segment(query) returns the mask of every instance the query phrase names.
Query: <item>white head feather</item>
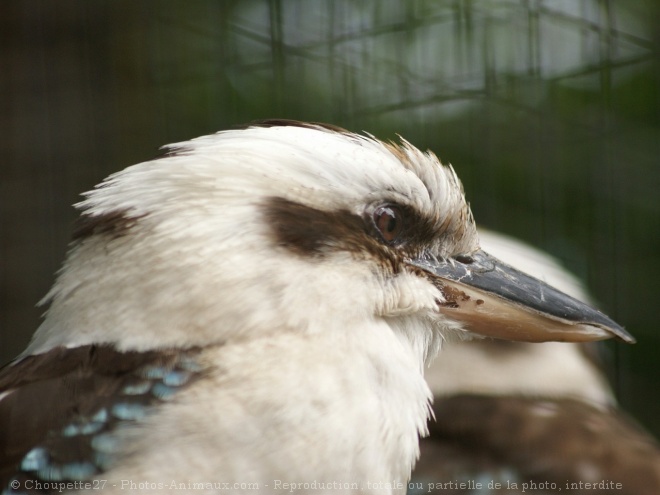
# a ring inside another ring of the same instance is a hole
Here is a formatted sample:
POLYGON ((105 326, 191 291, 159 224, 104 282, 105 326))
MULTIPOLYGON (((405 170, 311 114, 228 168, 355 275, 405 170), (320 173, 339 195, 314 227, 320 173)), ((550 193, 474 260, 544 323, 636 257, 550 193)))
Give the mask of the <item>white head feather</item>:
POLYGON ((77 205, 86 218, 110 219, 110 225, 97 227, 97 233, 74 244, 57 281, 45 299, 52 304, 27 353, 37 353, 59 344, 69 346, 109 341, 124 349, 147 349, 152 347, 201 345, 248 337, 282 328, 311 331, 368 320, 424 314, 435 309, 440 294, 429 282, 404 271, 388 278, 378 267, 378 260, 339 250, 326 259, 297 256, 275 243, 265 210, 270 198, 281 198, 324 212, 346 211, 359 218, 377 203, 392 202, 408 205, 427 218, 448 223, 443 243, 436 243, 434 255, 444 256, 476 249, 477 239, 459 182, 451 168, 442 166, 433 154, 420 152, 407 143, 398 148, 368 137, 311 127, 288 126, 282 127, 253 127, 238 131, 228 131, 169 146, 170 156, 132 166, 110 177, 77 205))

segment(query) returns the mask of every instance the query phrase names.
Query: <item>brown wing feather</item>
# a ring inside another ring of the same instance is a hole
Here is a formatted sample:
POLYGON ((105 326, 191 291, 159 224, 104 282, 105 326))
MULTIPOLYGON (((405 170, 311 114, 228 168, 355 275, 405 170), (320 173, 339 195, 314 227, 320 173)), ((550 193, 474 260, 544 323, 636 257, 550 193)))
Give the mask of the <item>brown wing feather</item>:
MULTIPOLYGON (((74 348, 56 348, 43 354, 27 357, 0 370, 0 475, 0 487, 5 487, 14 476, 39 478, 39 472, 22 472, 21 463, 26 455, 35 447, 43 448, 49 458, 49 477, 69 477, 50 468, 88 461, 94 453, 90 443, 96 434, 110 431, 127 419, 116 408, 137 408, 150 406, 161 399, 163 391, 167 392, 168 381, 177 383, 171 390, 189 383, 198 376, 199 370, 193 362, 197 351, 166 350, 145 352, 120 352, 109 346, 90 345, 74 348)), ((95 470, 101 471, 102 467, 94 463, 95 470)))
MULTIPOLYGON (((434 408, 436 420, 430 422, 430 437, 422 441, 422 454, 413 478, 425 483, 464 479, 494 479, 501 482, 507 477, 518 483, 519 490, 492 492, 497 493, 521 493, 521 482, 551 482, 572 494, 595 493, 594 489, 567 489, 567 483, 592 482, 603 480, 621 484, 621 489, 603 489, 596 492, 639 495, 660 493, 660 447, 654 439, 620 411, 599 409, 581 401, 523 397, 503 397, 472 395, 458 395, 436 401, 434 408)), ((447 490, 442 493, 470 493, 463 490, 447 490)))

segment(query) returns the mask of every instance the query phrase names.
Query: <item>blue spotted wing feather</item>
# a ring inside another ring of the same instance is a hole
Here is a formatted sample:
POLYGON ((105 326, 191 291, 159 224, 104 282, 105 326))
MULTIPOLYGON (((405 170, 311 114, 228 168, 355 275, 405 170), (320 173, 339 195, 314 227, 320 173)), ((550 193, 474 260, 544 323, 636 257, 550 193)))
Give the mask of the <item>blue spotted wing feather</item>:
POLYGON ((145 352, 120 352, 109 346, 88 345, 76 348, 56 348, 46 353, 27 357, 6 366, 0 373, 0 490, 6 489, 12 480, 18 480, 24 488, 26 480, 61 481, 88 479, 103 472, 117 447, 113 432, 123 425, 139 421, 154 410, 159 404, 170 399, 177 391, 191 383, 200 375, 201 371, 195 359, 198 351, 164 350, 145 352))

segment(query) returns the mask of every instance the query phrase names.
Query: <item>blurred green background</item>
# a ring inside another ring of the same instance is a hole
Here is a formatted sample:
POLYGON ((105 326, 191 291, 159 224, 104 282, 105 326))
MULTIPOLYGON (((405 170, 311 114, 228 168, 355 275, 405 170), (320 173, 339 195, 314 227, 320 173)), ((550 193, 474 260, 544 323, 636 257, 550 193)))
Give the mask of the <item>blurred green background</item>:
POLYGON ((602 307, 640 340, 636 346, 608 343, 619 399, 646 426, 660 435, 658 306, 660 267, 660 4, 654 0, 461 0, 441 1, 419 0, 246 0, 234 1, 15 0, 0 2, 0 331, 0 363, 22 351, 44 310, 33 305, 45 294, 64 255, 75 213, 70 205, 109 173, 157 155, 157 147, 262 118, 276 117, 329 122, 356 131, 366 130, 381 138, 394 138, 397 132, 422 149, 432 148, 444 162, 452 162, 462 180, 479 224, 516 236, 555 255, 588 284, 602 307))

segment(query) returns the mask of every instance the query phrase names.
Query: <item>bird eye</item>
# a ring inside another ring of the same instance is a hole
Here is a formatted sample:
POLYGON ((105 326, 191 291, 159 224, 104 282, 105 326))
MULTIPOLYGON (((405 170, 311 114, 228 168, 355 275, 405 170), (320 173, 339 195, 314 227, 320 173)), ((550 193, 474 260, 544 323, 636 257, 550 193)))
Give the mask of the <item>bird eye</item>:
POLYGON ((373 222, 385 241, 390 242, 396 241, 403 229, 404 225, 404 217, 401 211, 397 206, 391 205, 377 207, 373 214, 373 222))

